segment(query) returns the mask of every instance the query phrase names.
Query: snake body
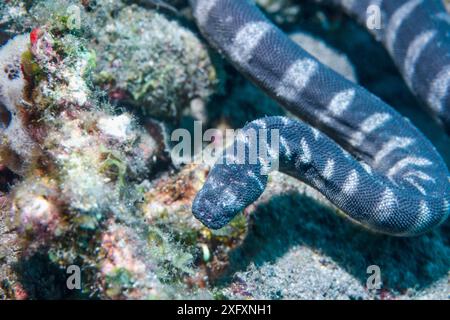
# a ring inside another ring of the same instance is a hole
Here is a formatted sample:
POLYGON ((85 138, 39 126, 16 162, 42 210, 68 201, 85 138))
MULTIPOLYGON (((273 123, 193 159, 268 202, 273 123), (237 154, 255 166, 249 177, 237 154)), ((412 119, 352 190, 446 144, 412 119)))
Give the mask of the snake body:
POLYGON ((367 26, 371 15, 376 13, 376 8, 380 8, 381 25, 377 28, 369 28, 369 30, 378 40, 382 42, 400 71, 406 83, 427 108, 429 112, 446 130, 450 135, 450 18, 441 0, 315 0, 321 2, 330 3, 340 7, 354 17, 362 24, 367 26))
MULTIPOLYGON (((269 95, 301 119, 297 120, 281 117, 269 117, 251 122, 242 129, 243 134, 262 129, 279 131, 280 143, 279 155, 272 155, 280 161, 280 171, 295 177, 316 188, 351 219, 373 230, 392 235, 405 236, 420 234, 443 222, 449 214, 450 192, 449 172, 442 158, 424 135, 391 107, 363 88, 347 80, 319 62, 291 40, 267 19, 261 11, 250 0, 190 0, 197 25, 209 43, 219 51, 239 70, 269 95)), ((434 24, 426 14, 438 7, 418 0, 404 1, 377 1, 390 25, 385 34, 378 30, 378 37, 387 38, 392 55, 399 65, 405 60, 405 50, 409 61, 403 74, 419 97, 435 97, 427 100, 435 116, 445 124, 449 116, 448 78, 445 67, 450 51, 444 52, 450 46, 444 31, 446 27, 438 21, 435 37, 439 36, 439 43, 418 41, 416 36, 426 31, 419 30, 409 35, 406 26, 417 21, 412 15, 416 12, 420 29, 434 24), (412 41, 416 51, 409 53, 412 41), (442 106, 437 109, 436 100, 442 106)), ((211 170, 204 185, 195 198, 192 210, 194 215, 207 226, 214 229, 223 227, 239 212, 257 199, 265 189, 268 177, 260 170, 266 165, 264 159, 257 158, 256 163, 237 164, 226 160, 230 154, 227 150, 211 170)), ((373 1, 343 1, 337 1, 350 12, 360 16, 373 1)), ((245 145, 246 156, 252 146, 251 141, 240 137, 228 148, 234 152, 240 143, 245 145)))

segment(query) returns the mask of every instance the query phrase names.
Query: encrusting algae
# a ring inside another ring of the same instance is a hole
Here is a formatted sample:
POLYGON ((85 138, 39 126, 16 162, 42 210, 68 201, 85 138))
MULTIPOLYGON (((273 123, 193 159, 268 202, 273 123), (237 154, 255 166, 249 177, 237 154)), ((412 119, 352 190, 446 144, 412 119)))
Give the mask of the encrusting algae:
MULTIPOLYGON (((169 189, 158 186, 163 178, 151 179, 160 169, 161 163, 169 163, 164 124, 155 119, 140 120, 139 115, 112 106, 95 86, 107 74, 116 80, 108 83, 109 97, 118 90, 129 92, 134 104, 149 109, 157 109, 170 118, 176 118, 191 99, 208 98, 216 80, 207 52, 193 34, 155 12, 147 12, 135 6, 119 5, 123 19, 113 20, 120 24, 128 23, 126 14, 137 14, 138 27, 129 30, 144 41, 153 38, 154 50, 137 50, 138 56, 111 57, 111 52, 119 52, 133 41, 117 32, 123 32, 124 26, 111 26, 102 28, 103 35, 90 36, 83 32, 84 24, 78 30, 68 27, 69 17, 63 14, 77 1, 65 1, 58 3, 39 1, 29 9, 39 23, 24 22, 23 26, 32 25, 32 30, 9 41, 0 51, 1 62, 12 66, 1 80, 2 120, 0 157, 2 166, 13 171, 18 180, 2 196, 7 210, 2 210, 2 223, 9 226, 17 236, 18 255, 8 272, 9 276, 0 285, 2 295, 9 298, 38 298, 44 294, 37 288, 43 271, 36 271, 32 278, 21 275, 22 266, 36 260, 63 273, 70 265, 80 266, 82 289, 75 294, 66 289, 64 277, 53 277, 53 286, 64 289, 50 291, 48 295, 109 298, 178 298, 213 297, 207 282, 218 264, 225 263, 227 251, 236 244, 245 231, 245 224, 220 236, 213 235, 190 215, 190 205, 204 178, 205 171, 195 172, 188 168, 166 179, 184 181, 173 185, 169 189), (164 25, 164 38, 155 36, 156 29, 164 25), (131 64, 140 73, 130 80, 131 64), (140 65, 139 59, 147 60, 149 70, 140 65), (170 50, 166 52, 156 50, 158 46, 170 50), (167 96, 174 97, 173 101, 165 100, 167 96), (195 180, 192 174, 204 177, 195 180), (166 37, 170 29, 174 36, 166 37), (110 37, 117 37, 117 42, 112 42, 110 37), (107 38, 108 48, 102 38, 107 38)), ((96 9, 102 13, 84 7, 83 15, 104 19, 105 26, 113 22, 106 12, 115 5, 107 1, 96 9)))

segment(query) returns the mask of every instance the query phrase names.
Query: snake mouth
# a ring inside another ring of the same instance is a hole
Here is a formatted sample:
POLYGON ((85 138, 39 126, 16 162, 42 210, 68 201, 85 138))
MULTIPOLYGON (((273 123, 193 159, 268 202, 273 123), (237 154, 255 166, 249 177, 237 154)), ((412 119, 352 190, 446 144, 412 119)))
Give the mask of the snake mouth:
POLYGON ((223 223, 219 220, 215 220, 206 214, 193 210, 193 215, 203 224, 210 229, 216 230, 219 229, 223 228, 227 223, 223 223))
POLYGON ((201 209, 198 209, 198 206, 193 206, 192 210, 193 216, 197 219, 203 224, 210 229, 214 229, 215 230, 219 229, 223 227, 227 224, 226 222, 222 222, 221 219, 216 219, 213 217, 214 213, 210 211, 206 211, 201 209))
POLYGON ((201 191, 199 192, 194 200, 192 207, 192 212, 195 218, 199 220, 203 224, 210 229, 216 230, 224 227, 230 221, 229 216, 231 216, 227 213, 217 205, 217 201, 212 201, 203 196, 201 191))

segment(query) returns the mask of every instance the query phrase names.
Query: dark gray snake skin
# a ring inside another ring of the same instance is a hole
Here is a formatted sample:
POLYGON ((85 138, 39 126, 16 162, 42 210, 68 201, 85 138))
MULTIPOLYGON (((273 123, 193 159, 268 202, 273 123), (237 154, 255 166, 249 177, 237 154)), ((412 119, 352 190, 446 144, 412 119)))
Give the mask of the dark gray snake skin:
POLYGON ((368 15, 372 12, 369 6, 377 6, 382 9, 381 14, 382 25, 380 29, 369 29, 378 40, 382 42, 400 71, 405 81, 412 91, 428 108, 429 113, 450 133, 450 18, 441 0, 416 0, 412 1, 398 0, 317 0, 315 1, 339 5, 351 15, 355 16, 360 23, 366 25, 368 15))
MULTIPOLYGON (((293 42, 280 30, 271 23, 250 0, 190 0, 197 24, 209 43, 222 53, 237 69, 252 80, 269 95, 304 121, 299 121, 283 117, 269 117, 251 122, 242 129, 244 134, 257 129, 278 129, 280 137, 279 170, 305 182, 322 193, 351 219, 370 229, 391 235, 408 236, 422 233, 443 222, 449 214, 450 190, 449 172, 444 162, 428 139, 406 119, 381 100, 363 88, 352 83, 322 64, 293 42)), ((362 19, 369 5, 375 3, 381 6, 386 26, 375 33, 384 42, 414 92, 427 103, 435 116, 445 125, 449 125, 450 43, 443 9, 431 0, 402 1, 398 0, 371 1, 331 0, 362 19), (438 12, 443 15, 438 19, 432 16, 438 12)), ((212 169, 205 184, 195 198, 192 210, 194 215, 207 226, 214 229, 223 227, 239 212, 257 199, 265 189, 267 178, 260 170, 268 164, 258 157, 256 164, 234 164, 226 153, 212 169)), ((241 135, 230 148, 235 151, 239 142, 244 142, 246 156, 252 146, 241 135)))

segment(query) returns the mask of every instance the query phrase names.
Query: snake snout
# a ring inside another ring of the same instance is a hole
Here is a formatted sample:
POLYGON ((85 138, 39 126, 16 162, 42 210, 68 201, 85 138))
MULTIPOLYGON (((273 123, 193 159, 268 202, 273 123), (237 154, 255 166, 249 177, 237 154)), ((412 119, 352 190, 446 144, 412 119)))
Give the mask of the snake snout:
POLYGON ((235 215, 231 212, 227 212, 224 208, 220 203, 219 199, 212 193, 202 189, 197 195, 194 200, 192 207, 192 212, 195 217, 206 226, 211 229, 219 229, 225 226, 231 219, 235 215))

